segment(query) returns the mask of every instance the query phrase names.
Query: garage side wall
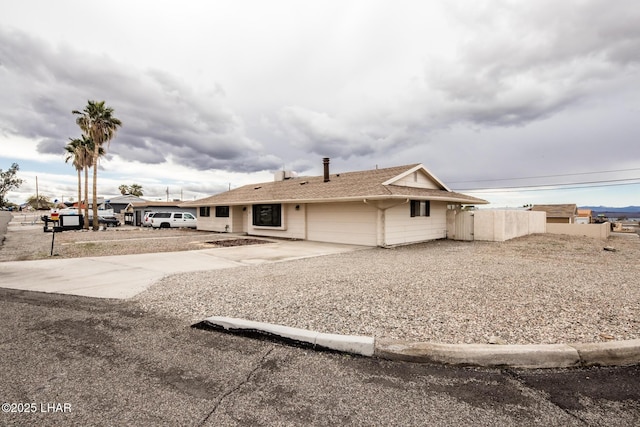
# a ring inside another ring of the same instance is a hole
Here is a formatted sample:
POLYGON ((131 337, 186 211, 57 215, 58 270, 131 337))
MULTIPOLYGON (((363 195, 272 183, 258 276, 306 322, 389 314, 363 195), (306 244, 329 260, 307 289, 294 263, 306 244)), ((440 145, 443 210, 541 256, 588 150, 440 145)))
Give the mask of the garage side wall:
POLYGON ((384 213, 384 217, 385 241, 382 245, 398 245, 446 238, 447 234, 447 220, 446 216, 447 206, 446 202, 441 202, 431 201, 430 206, 430 216, 421 216, 411 217, 410 205, 408 203, 387 209, 384 213))

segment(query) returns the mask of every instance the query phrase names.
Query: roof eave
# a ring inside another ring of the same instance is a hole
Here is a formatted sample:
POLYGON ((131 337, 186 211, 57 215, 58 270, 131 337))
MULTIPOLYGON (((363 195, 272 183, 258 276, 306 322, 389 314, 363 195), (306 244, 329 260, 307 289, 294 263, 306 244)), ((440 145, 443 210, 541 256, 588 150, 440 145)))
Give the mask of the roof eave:
POLYGON ((468 204, 490 204, 486 200, 474 198, 469 198, 457 196, 428 196, 406 195, 361 195, 357 196, 340 197, 324 198, 292 199, 276 199, 229 201, 228 202, 222 201, 216 203, 210 202, 199 204, 194 201, 184 205, 189 207, 208 206, 236 206, 258 204, 301 204, 324 203, 351 202, 359 202, 365 200, 387 200, 391 199, 398 200, 404 199, 423 200, 428 200, 468 204))

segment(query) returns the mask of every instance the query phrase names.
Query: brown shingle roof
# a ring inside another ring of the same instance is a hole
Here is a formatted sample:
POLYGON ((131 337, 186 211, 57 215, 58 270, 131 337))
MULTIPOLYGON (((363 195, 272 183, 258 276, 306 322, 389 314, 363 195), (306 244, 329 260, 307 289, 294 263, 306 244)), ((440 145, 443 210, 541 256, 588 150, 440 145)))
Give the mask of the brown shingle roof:
POLYGON ((411 165, 355 172, 349 172, 337 174, 330 174, 330 182, 324 182, 323 176, 306 177, 248 185, 209 197, 185 203, 180 206, 203 206, 244 204, 255 203, 280 203, 284 202, 303 203, 345 201, 368 199, 413 198, 448 201, 469 204, 486 204, 484 200, 443 189, 438 190, 417 188, 395 185, 383 185, 383 183, 404 173, 414 168, 423 169, 420 164, 411 165))
POLYGON ((566 218, 573 217, 577 215, 577 204, 549 204, 547 205, 537 205, 533 206, 532 211, 543 211, 547 213, 547 218, 566 218))

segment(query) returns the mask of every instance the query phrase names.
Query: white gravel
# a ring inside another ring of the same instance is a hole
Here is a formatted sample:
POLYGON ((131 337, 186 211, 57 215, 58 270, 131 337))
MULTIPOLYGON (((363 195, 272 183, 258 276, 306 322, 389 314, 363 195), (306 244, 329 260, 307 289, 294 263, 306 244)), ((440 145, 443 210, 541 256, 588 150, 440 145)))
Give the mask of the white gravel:
MULTIPOLYGON (((230 316, 326 332, 448 343, 485 343, 491 341, 510 344, 595 342, 640 338, 640 238, 636 235, 615 235, 606 242, 589 238, 545 234, 529 236, 501 243, 438 241, 390 249, 368 249, 344 254, 206 272, 183 274, 168 277, 134 299, 148 310, 179 317, 194 323, 210 316, 230 316), (613 246, 616 252, 604 251, 604 246, 613 246)), ((229 235, 183 230, 148 230, 120 227, 102 232, 64 232, 55 238, 58 257, 121 255, 133 253, 199 249, 208 241, 230 239, 229 235)), ((21 215, 15 215, 0 249, 0 261, 49 258, 52 233, 43 233, 41 227, 30 227, 21 215)), ((0 211, 0 236, 8 214, 0 211)))
POLYGON ((485 343, 493 341, 509 344, 597 342, 640 338, 640 240, 637 235, 615 236, 605 242, 588 238, 544 234, 529 236, 502 243, 437 241, 391 249, 369 249, 343 254, 223 270, 175 275, 165 279, 135 299, 147 309, 196 322, 210 316, 231 316, 331 333, 350 334, 446 343, 485 343), (604 246, 615 246, 616 252, 604 251, 604 246))

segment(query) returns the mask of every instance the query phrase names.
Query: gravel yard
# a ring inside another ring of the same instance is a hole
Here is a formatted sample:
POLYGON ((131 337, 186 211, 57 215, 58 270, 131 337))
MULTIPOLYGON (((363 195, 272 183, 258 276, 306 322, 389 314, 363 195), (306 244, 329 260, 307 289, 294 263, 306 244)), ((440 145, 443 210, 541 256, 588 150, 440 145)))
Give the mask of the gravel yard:
MULTIPOLYGON (((19 261, 51 258, 51 246, 54 241, 54 256, 61 258, 72 258, 94 256, 120 255, 161 252, 195 250, 220 246, 230 246, 242 243, 234 237, 224 234, 198 231, 191 229, 156 229, 127 226, 108 228, 102 231, 68 231, 57 233, 53 236, 51 232, 45 233, 41 222, 31 225, 37 215, 25 216, 23 221, 16 221, 23 218, 21 214, 15 216, 12 225, 12 231, 6 234, 4 244, 0 248, 0 261, 19 261)), ((261 242, 254 239, 248 241, 253 244, 261 242)))
MULTIPOLYGON (((196 322, 212 315, 238 317, 331 333, 356 334, 446 343, 486 343, 490 341, 508 344, 595 342, 640 338, 640 240, 637 235, 616 235, 605 242, 588 238, 545 234, 524 237, 501 243, 437 241, 389 249, 373 248, 342 254, 222 270, 174 275, 166 278, 134 299, 146 309, 196 322), (605 246, 615 247, 616 251, 604 251, 605 246)), ((119 228, 100 232, 65 232, 56 234, 56 251, 62 257, 200 249, 207 241, 236 239, 229 235, 183 230, 144 230, 119 228)), ((30 259, 48 256, 52 235, 41 230, 9 231, 0 252, 0 260, 30 259)))

